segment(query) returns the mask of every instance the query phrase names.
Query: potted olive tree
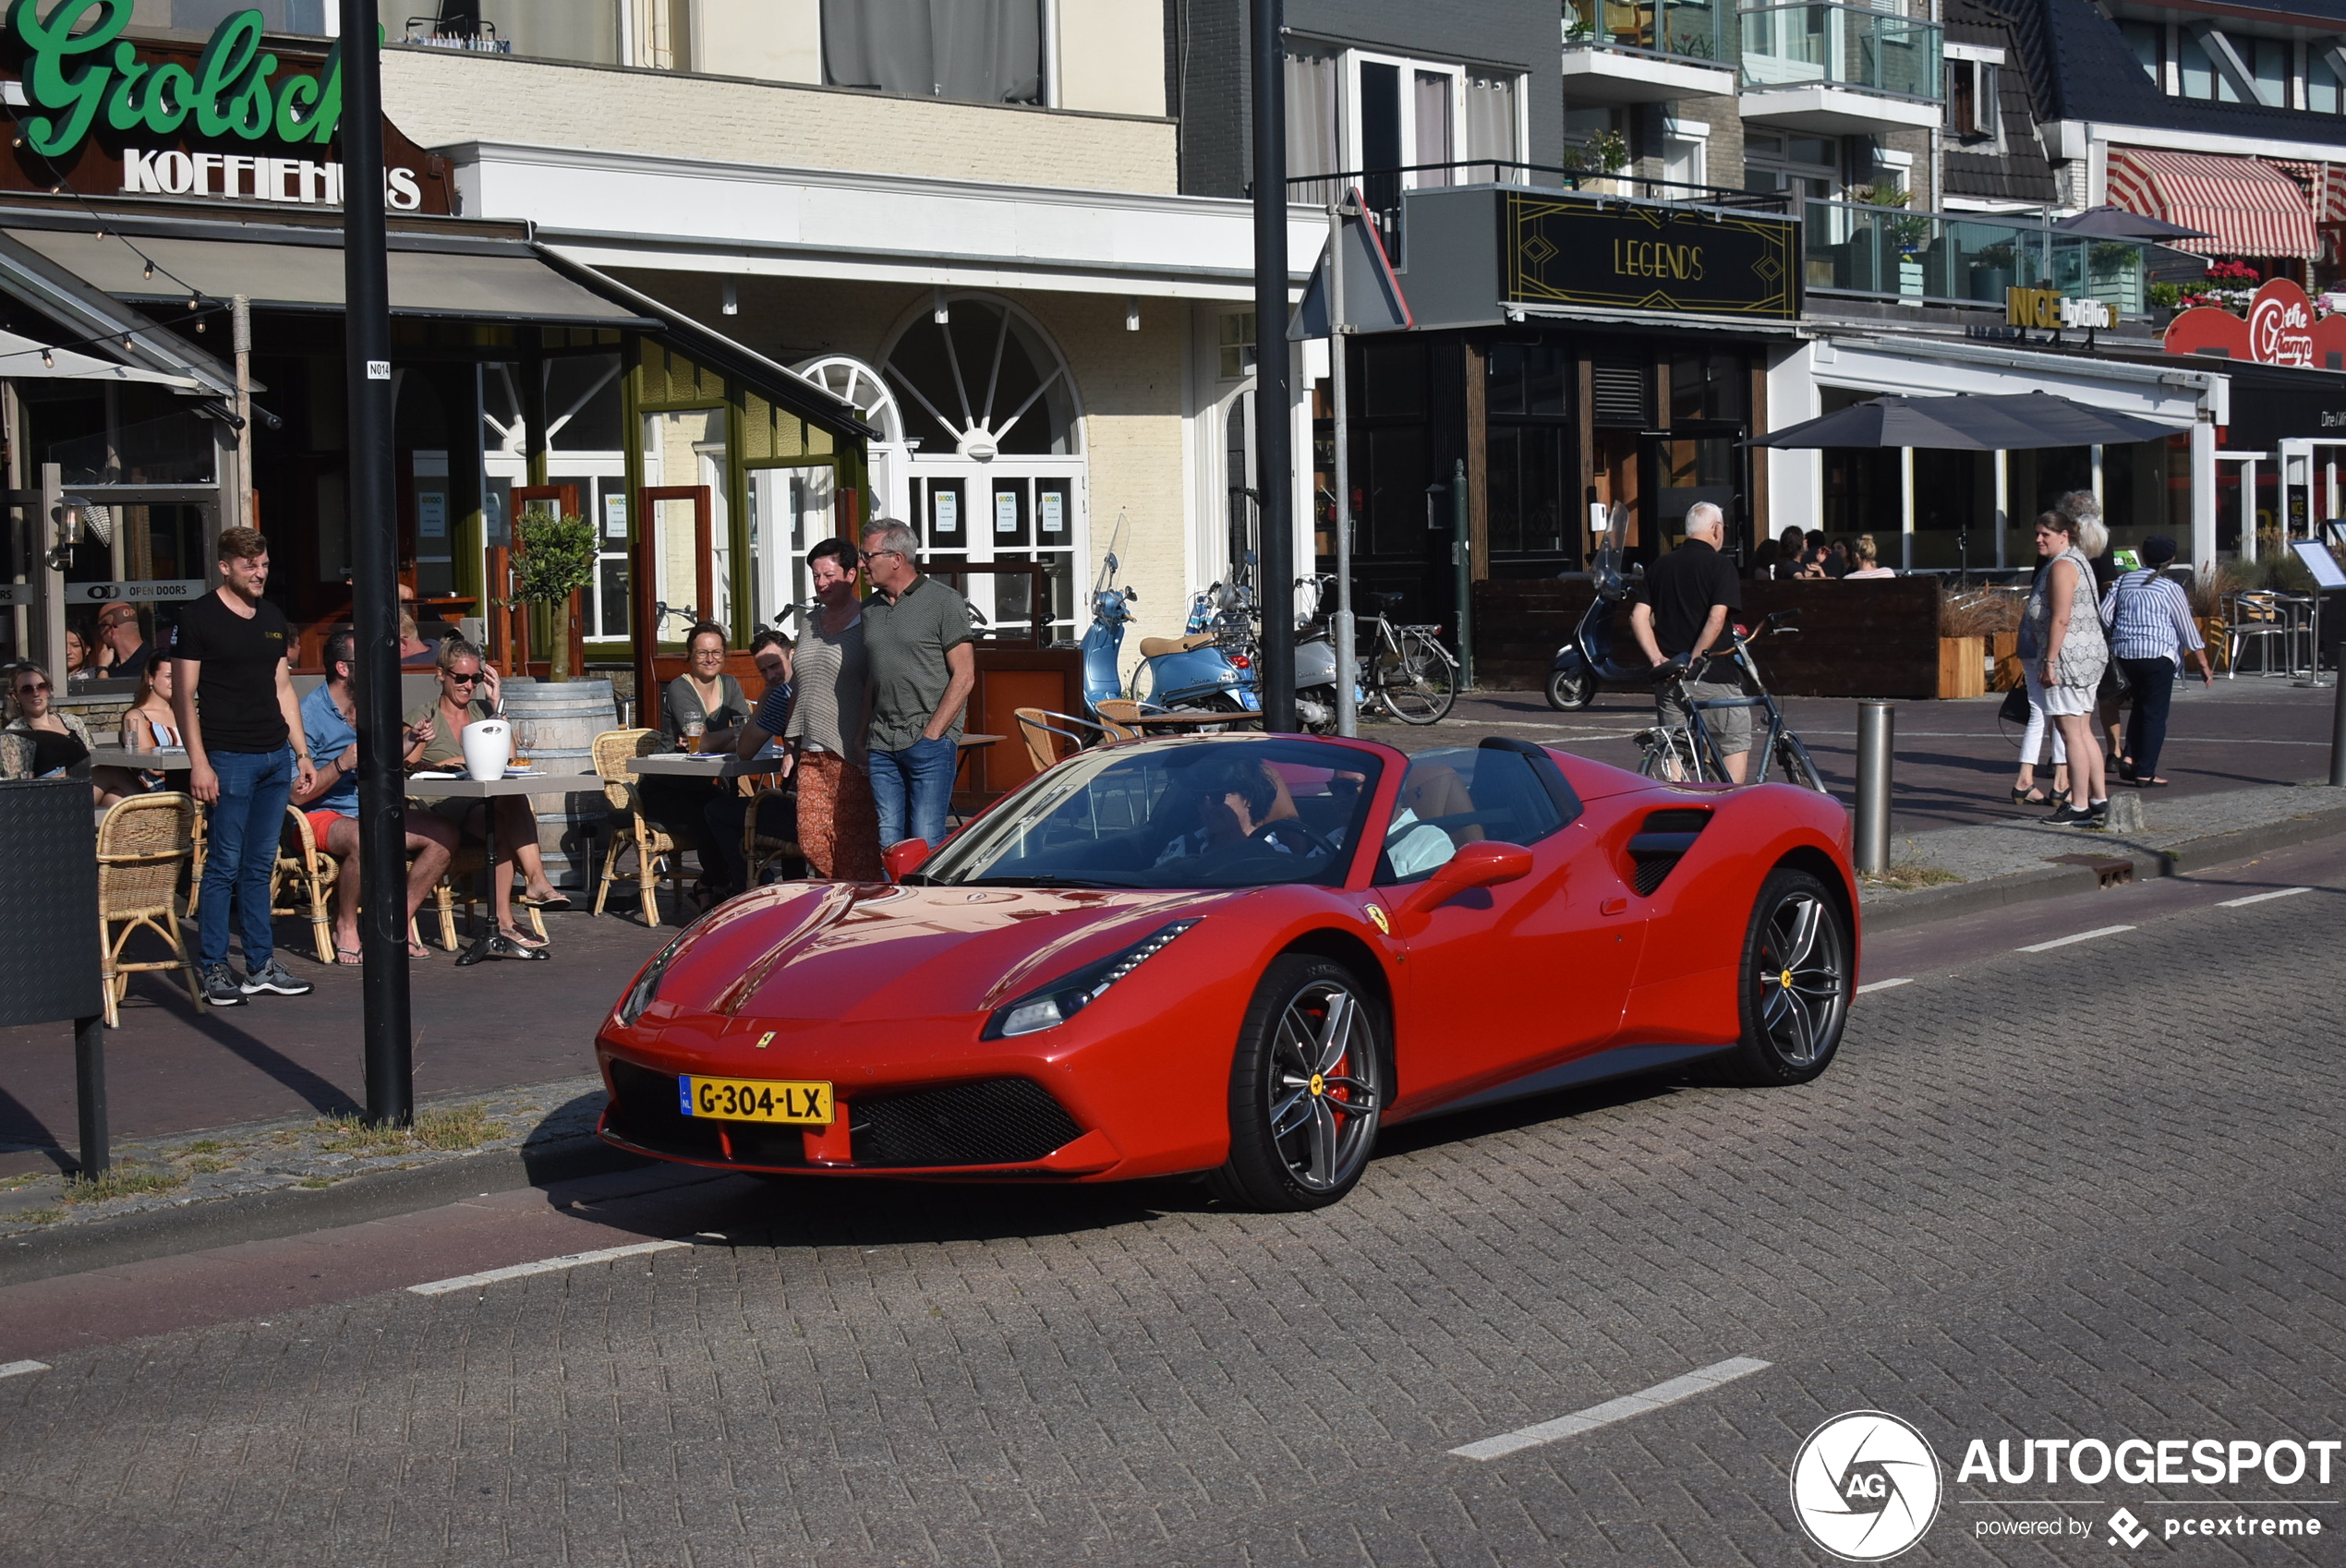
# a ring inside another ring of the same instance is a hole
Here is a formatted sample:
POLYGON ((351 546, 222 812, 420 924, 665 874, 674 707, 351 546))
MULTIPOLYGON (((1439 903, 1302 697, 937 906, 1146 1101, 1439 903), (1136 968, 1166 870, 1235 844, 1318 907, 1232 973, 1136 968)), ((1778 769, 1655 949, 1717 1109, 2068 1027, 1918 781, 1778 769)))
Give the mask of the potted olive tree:
POLYGON ((515 597, 522 604, 546 607, 550 626, 550 682, 566 682, 580 673, 570 667, 574 596, 594 579, 598 545, 593 525, 586 517, 561 517, 546 505, 534 503, 524 509, 515 525, 515 597))

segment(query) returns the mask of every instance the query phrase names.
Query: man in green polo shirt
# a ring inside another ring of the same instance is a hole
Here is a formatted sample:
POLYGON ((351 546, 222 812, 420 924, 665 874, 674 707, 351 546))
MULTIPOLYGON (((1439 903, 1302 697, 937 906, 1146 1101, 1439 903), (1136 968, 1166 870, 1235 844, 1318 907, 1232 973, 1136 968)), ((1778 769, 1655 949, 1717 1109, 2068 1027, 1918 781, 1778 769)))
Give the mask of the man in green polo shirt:
POLYGON ((869 768, 882 849, 908 838, 941 842, 957 765, 964 706, 974 686, 974 658, 967 602, 950 587, 919 573, 914 558, 918 543, 912 530, 901 522, 880 518, 862 531, 860 559, 877 591, 863 603, 864 639, 870 674, 869 768))

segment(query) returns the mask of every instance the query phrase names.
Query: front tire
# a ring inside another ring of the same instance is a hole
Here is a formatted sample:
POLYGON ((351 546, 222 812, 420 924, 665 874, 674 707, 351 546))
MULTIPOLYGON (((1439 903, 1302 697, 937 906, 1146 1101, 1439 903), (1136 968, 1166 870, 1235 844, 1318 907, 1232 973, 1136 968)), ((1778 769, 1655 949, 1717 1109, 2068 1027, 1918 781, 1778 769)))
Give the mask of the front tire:
POLYGON ((1418 726, 1433 725, 1447 715, 1457 699, 1457 672, 1444 650, 1420 633, 1398 632, 1394 651, 1376 659, 1376 679, 1385 708, 1401 722, 1418 726))
POLYGON ((1720 1059, 1718 1077, 1723 1081, 1755 1087, 1785 1086, 1807 1082, 1822 1074, 1838 1050, 1852 997, 1853 947, 1848 920, 1831 890, 1812 874, 1780 866, 1764 881, 1750 917, 1737 977, 1742 1043, 1720 1059))
POLYGON ((1564 670, 1552 670, 1545 687, 1546 701, 1556 711, 1581 711, 1591 706, 1598 685, 1591 672, 1583 671, 1578 678, 1564 670))
POLYGON ((1337 1202, 1357 1185, 1373 1150, 1389 1089, 1389 1026, 1377 998, 1345 966, 1308 954, 1286 954, 1272 962, 1245 1015, 1232 1069, 1228 1101, 1231 1138, 1228 1162, 1209 1177, 1215 1194, 1231 1203, 1265 1212, 1303 1212, 1337 1202))
POLYGON ((1777 760, 1785 781, 1820 793, 1829 793, 1810 754, 1798 737, 1787 733, 1780 736, 1777 744, 1777 760))

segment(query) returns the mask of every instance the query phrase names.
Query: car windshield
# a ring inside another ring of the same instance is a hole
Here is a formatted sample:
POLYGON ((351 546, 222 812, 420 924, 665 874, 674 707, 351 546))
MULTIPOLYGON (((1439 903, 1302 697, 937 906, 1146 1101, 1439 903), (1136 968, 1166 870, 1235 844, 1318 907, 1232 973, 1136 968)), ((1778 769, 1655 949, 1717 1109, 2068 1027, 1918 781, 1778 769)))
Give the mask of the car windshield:
POLYGON ((1259 887, 1290 883, 1334 884, 1342 878, 1375 790, 1382 766, 1373 753, 1320 742, 1268 739, 1172 739, 1082 754, 1034 778, 947 844, 922 869, 917 879, 930 884, 1160 888, 1259 887))

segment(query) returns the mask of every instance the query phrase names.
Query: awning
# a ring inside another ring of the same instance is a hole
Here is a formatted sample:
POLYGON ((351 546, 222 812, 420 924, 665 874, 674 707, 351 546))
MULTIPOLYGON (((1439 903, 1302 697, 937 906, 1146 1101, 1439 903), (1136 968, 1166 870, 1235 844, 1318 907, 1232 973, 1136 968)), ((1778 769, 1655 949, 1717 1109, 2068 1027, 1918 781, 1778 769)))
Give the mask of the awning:
POLYGON ((210 391, 191 377, 127 366, 0 330, 0 380, 61 380, 98 382, 158 384, 187 392, 210 391))
POLYGON ((752 388, 777 405, 832 433, 870 440, 884 440, 883 434, 865 422, 853 405, 786 367, 707 327, 680 310, 542 244, 532 247, 550 266, 582 286, 627 309, 651 319, 649 335, 674 347, 683 356, 752 388))
POLYGON ((2295 178, 2306 193, 2317 225, 2346 223, 2346 163, 2274 160, 2274 164, 2295 178))
MULTIPOLYGON (((187 298, 183 283, 218 300, 246 295, 256 308, 341 310, 344 300, 344 259, 337 231, 322 231, 328 244, 180 237, 141 234, 138 251, 85 229, 16 228, 1 232, 121 299, 166 304, 187 298), (147 276, 140 251, 156 263, 155 276, 147 276)), ((393 315, 490 321, 502 324, 623 328, 655 324, 562 276, 520 242, 485 242, 443 249, 391 248, 388 257, 389 300, 393 315)))
POLYGON ((2300 184, 2272 163, 2252 158, 2188 153, 2114 146, 2109 152, 2108 194, 2113 204, 2208 233, 2210 239, 2177 239, 2175 248, 2204 256, 2312 259, 2319 252, 2313 211, 2300 184))
POLYGON ((91 345, 173 382, 184 379, 195 392, 234 403, 237 392, 232 371, 217 360, 184 344, 175 334, 159 330, 151 320, 46 256, 0 233, 0 291, 32 307, 91 345))

